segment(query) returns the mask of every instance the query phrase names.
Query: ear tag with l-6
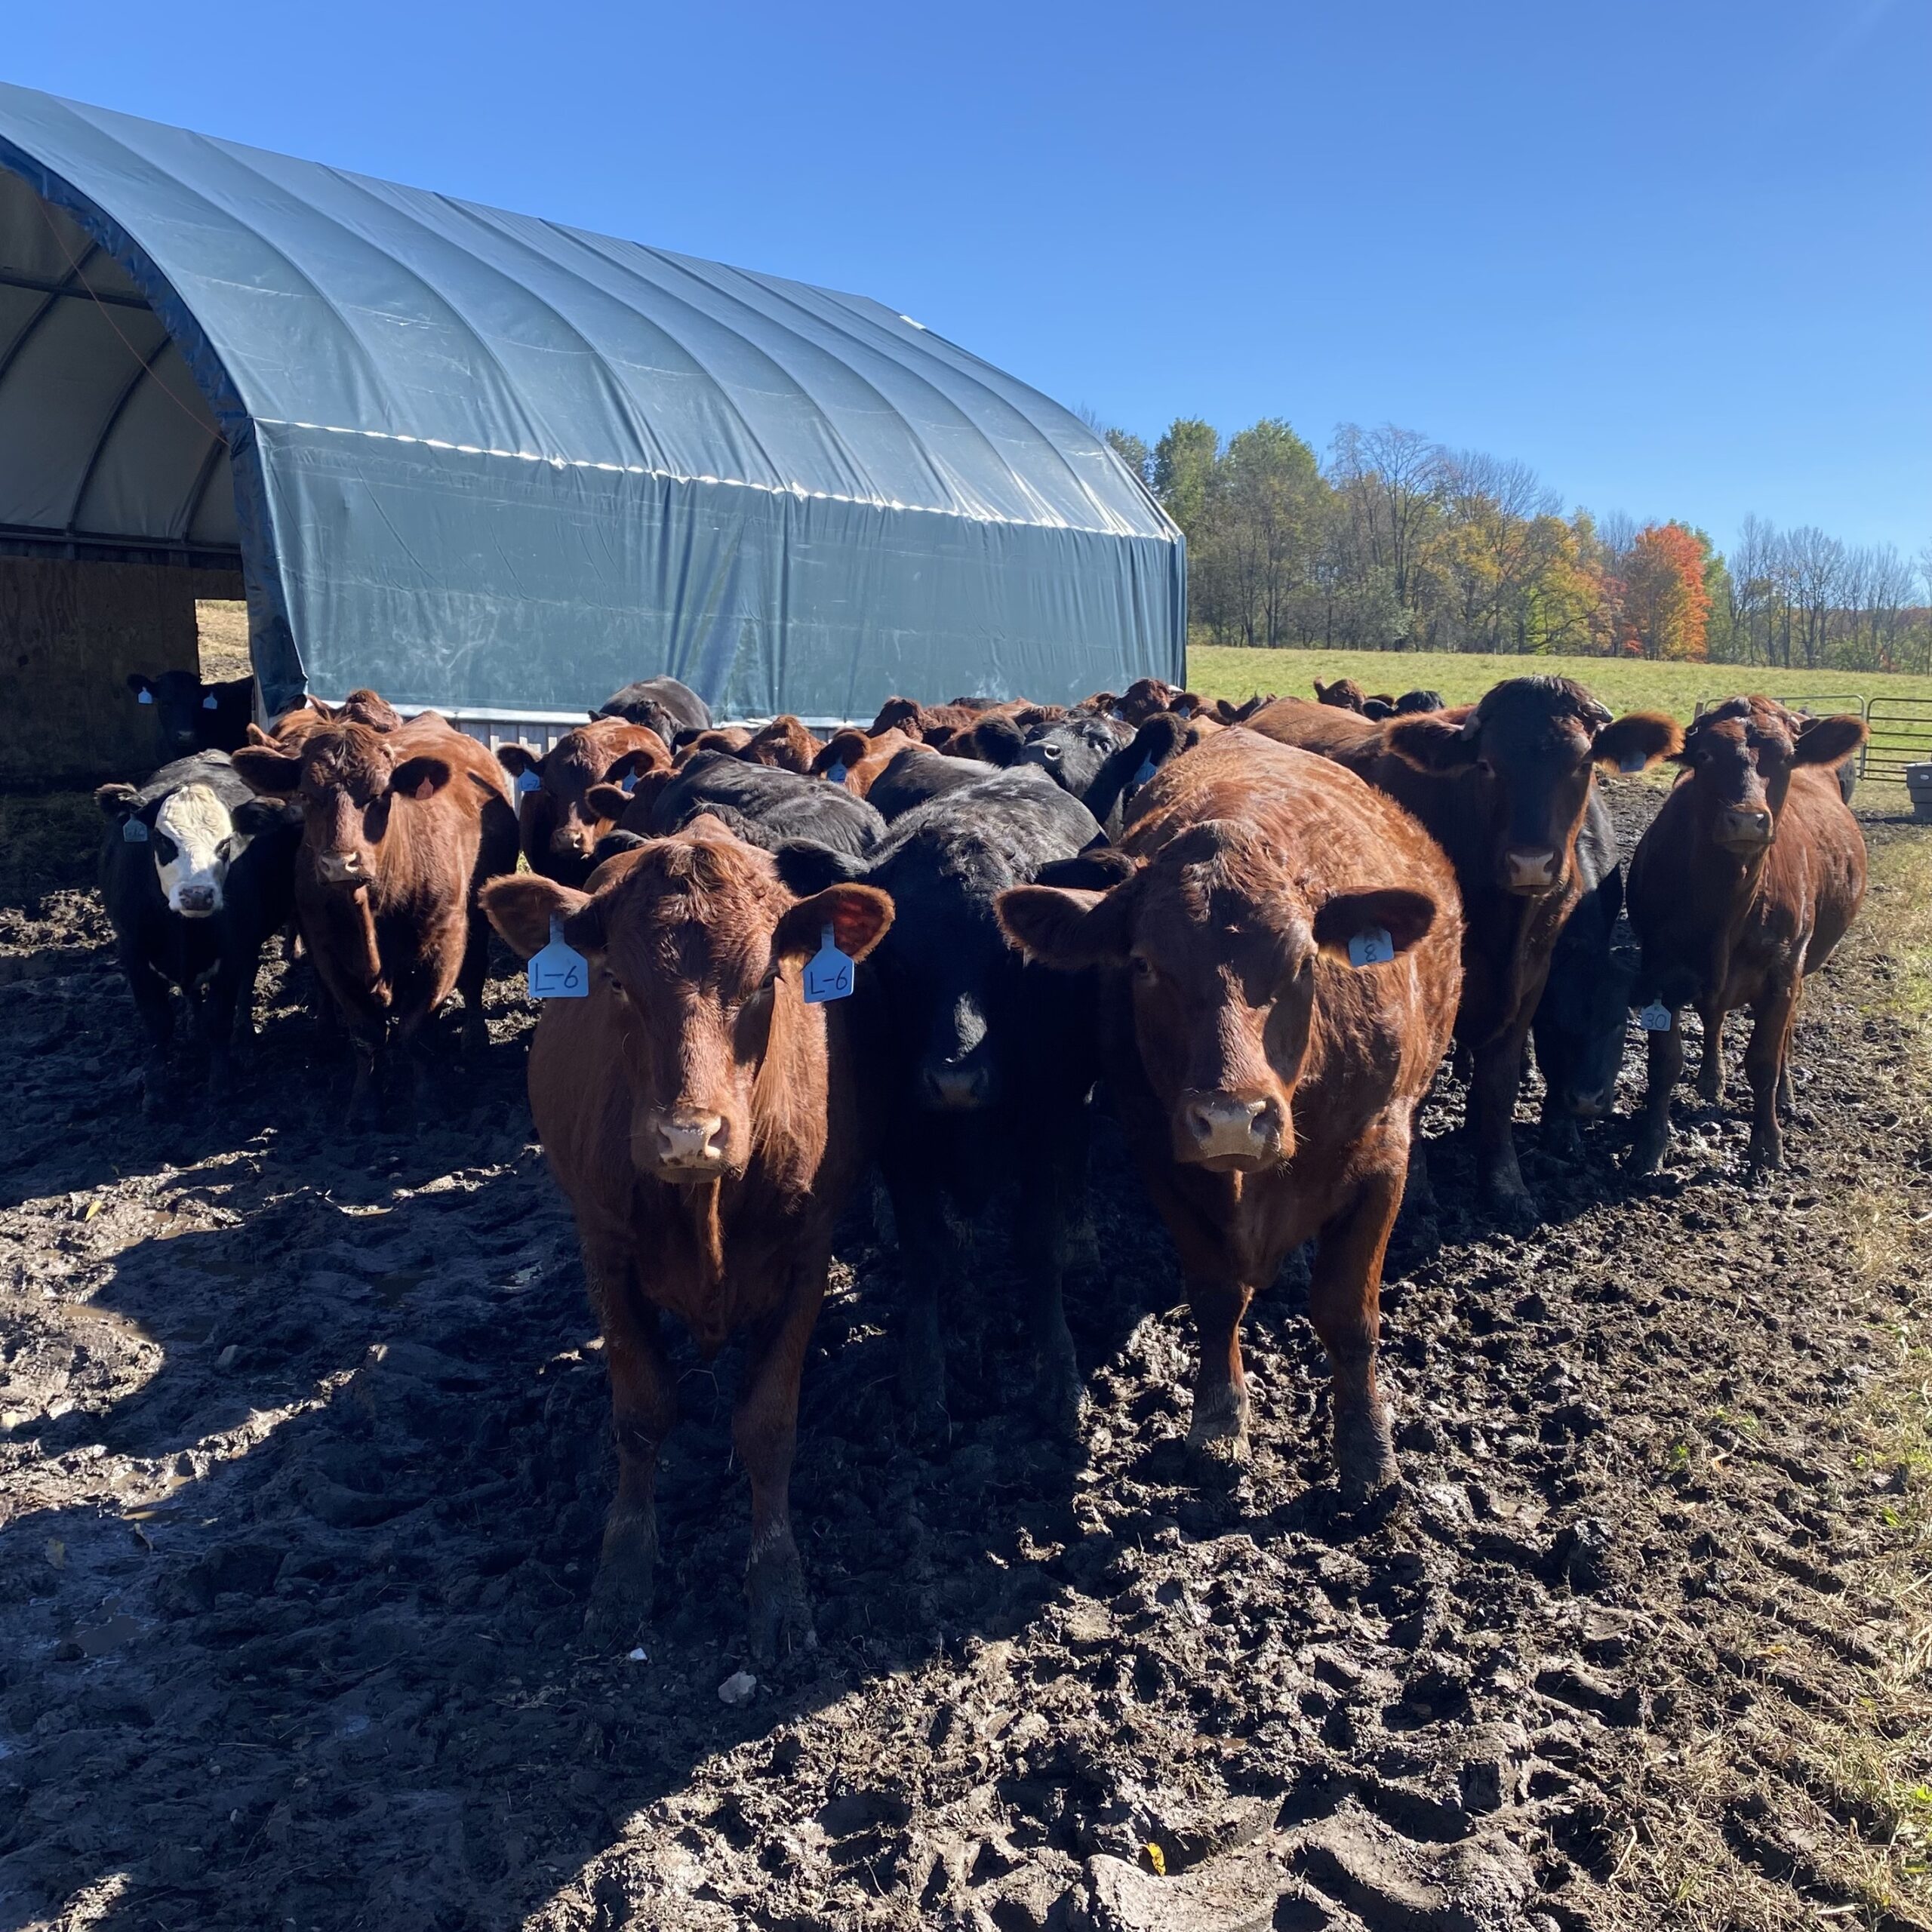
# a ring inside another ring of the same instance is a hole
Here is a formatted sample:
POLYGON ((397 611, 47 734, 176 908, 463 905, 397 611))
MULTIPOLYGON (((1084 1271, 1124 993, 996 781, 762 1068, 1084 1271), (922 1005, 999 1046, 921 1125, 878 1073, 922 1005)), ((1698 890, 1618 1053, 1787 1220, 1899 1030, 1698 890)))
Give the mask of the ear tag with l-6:
POLYGON ((152 691, 146 688, 137 692, 137 702, 141 705, 151 706, 155 701, 152 691))
POLYGON ((1391 962, 1395 955, 1391 934, 1386 928, 1374 928, 1358 933, 1349 941, 1348 951, 1350 964, 1357 968, 1391 962))
POLYGON ((802 994, 806 1004, 821 1004, 850 996, 853 990, 854 961, 837 947, 832 925, 829 923, 823 926, 820 949, 805 965, 802 994))
POLYGON ((550 921, 549 943, 531 957, 528 964, 528 985, 530 996, 537 999, 584 997, 588 993, 588 965, 584 957, 563 940, 561 920, 554 915, 550 921))
POLYGON ((842 787, 845 785, 848 776, 848 767, 841 761, 835 761, 827 768, 825 776, 829 783, 842 787))
POLYGON ((1647 1032, 1663 1032, 1670 1031, 1673 1020, 1672 1011, 1660 1001, 1654 1001, 1638 1011, 1638 1017, 1641 1027, 1647 1032))
POLYGON ((124 841, 131 843, 149 843, 150 835, 146 823, 137 817, 131 817, 123 822, 122 832, 124 841))
POLYGON ((206 711, 216 711, 218 708, 218 701, 216 694, 211 691, 202 700, 202 708, 206 711))
POLYGON ((1150 755, 1145 759, 1134 776, 1133 783, 1136 787, 1143 786, 1151 781, 1156 774, 1158 768, 1150 755))
POLYGON ((516 776, 515 789, 519 795, 537 792, 542 789, 542 780, 534 770, 527 768, 516 776))

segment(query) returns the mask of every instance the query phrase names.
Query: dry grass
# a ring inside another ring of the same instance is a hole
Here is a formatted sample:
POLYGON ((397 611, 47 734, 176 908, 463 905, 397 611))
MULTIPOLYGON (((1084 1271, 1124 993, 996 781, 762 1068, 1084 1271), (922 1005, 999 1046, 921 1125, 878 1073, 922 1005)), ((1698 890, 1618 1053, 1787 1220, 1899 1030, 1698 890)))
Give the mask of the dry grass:
POLYGON ((196 605, 201 674, 204 681, 222 681, 249 675, 252 668, 249 654, 246 605, 240 601, 204 600, 196 605))

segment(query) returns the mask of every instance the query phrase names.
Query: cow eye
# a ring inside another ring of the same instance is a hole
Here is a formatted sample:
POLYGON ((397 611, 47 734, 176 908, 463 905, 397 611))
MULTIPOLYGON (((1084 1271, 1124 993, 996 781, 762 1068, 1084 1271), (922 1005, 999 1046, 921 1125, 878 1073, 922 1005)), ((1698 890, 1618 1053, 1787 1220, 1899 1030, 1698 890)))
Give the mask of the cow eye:
POLYGON ((1144 980, 1150 980, 1155 977, 1155 969, 1151 961, 1145 955, 1134 954, 1132 958, 1133 970, 1136 977, 1144 980))

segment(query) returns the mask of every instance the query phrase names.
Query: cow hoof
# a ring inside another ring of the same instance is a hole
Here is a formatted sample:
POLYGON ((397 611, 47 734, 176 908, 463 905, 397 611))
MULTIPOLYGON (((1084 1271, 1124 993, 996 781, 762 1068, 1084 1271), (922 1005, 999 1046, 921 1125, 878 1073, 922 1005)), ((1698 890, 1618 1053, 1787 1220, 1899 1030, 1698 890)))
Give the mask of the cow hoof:
POLYGON ((654 1515, 632 1512, 614 1513, 607 1520, 597 1571, 585 1618, 585 1638, 597 1648, 629 1646, 650 1615, 652 1604, 657 1540, 654 1515))
POLYGON ((798 1557, 788 1542, 787 1546, 751 1562, 746 1574, 749 1644, 755 1660, 769 1665, 781 1655, 817 1649, 817 1639, 798 1557))
POLYGON ((1485 1191, 1484 1204, 1490 1218, 1498 1228, 1506 1232, 1522 1233, 1531 1231, 1539 1225, 1543 1217, 1539 1204, 1531 1195, 1521 1187, 1510 1190, 1492 1189, 1485 1191))
POLYGON ((1186 1441, 1187 1465, 1191 1478, 1202 1487, 1226 1487, 1238 1479, 1251 1460, 1244 1403, 1239 1407, 1224 1407, 1213 1414, 1203 1415, 1198 1404, 1186 1441))
POLYGON ((1629 1158, 1628 1171, 1634 1177, 1654 1176, 1660 1167, 1668 1145, 1668 1132, 1660 1134, 1641 1133, 1633 1144, 1629 1158))
POLYGON ((1386 1406, 1379 1404, 1339 1412, 1335 1421, 1335 1443, 1340 1498, 1343 1508, 1351 1513, 1360 1510, 1382 1492, 1400 1486, 1400 1475, 1393 1447, 1389 1414, 1386 1406))
POLYGON ((1553 1158, 1573 1164, 1581 1161, 1583 1152, 1581 1135, 1574 1121, 1566 1118, 1546 1128, 1543 1138, 1544 1151, 1553 1158))
POLYGON ((1055 1435, 1070 1441, 1078 1438, 1090 1407, 1083 1383, 1072 1365, 1043 1367, 1034 1386, 1033 1404, 1042 1426, 1055 1435))
POLYGON ((1753 1176, 1782 1169, 1783 1164, 1781 1145, 1775 1141, 1754 1135, 1748 1153, 1748 1164, 1753 1176))

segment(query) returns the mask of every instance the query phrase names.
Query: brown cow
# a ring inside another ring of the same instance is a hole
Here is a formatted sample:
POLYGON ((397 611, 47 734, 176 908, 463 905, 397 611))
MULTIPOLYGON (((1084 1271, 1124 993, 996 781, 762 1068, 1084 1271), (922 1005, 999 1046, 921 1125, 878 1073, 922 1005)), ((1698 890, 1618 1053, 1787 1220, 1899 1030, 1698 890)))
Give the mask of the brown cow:
POLYGON ((1327 682, 1315 678, 1312 685, 1316 703, 1361 714, 1367 697, 1363 686, 1354 678, 1344 677, 1327 682))
POLYGON ((631 781, 670 766, 670 751, 654 730, 608 716, 572 729, 543 754, 521 743, 500 746, 495 755, 515 783, 518 804, 521 850, 531 869, 568 884, 581 885, 591 872, 596 842, 611 829, 615 820, 592 804, 589 795, 596 786, 631 781))
POLYGON ((344 721, 363 724, 379 732, 387 733, 401 728, 405 721, 386 700, 366 687, 351 691, 340 706, 332 707, 311 694, 300 704, 272 721, 267 732, 251 723, 246 741, 251 744, 294 746, 321 724, 344 721))
POLYGON ((1463 985, 1456 1038, 1472 1056, 1468 1105, 1481 1194, 1505 1224, 1533 1225, 1540 1212, 1522 1181, 1511 1128, 1527 1035, 1547 977, 1555 941, 1581 891, 1574 848, 1598 762, 1627 771, 1641 770, 1677 750, 1681 729, 1666 716, 1632 712, 1618 720, 1580 685, 1567 678, 1541 676, 1510 679, 1493 688, 1476 706, 1370 721, 1331 706, 1286 700, 1254 714, 1247 728, 1328 756, 1362 775, 1404 805, 1440 843, 1455 867, 1463 907, 1463 985))
POLYGON ((896 728, 881 732, 868 734, 848 726, 835 733, 825 743, 811 766, 811 775, 832 777, 862 798, 868 795, 875 780, 901 752, 911 751, 921 756, 937 756, 937 752, 905 729, 896 728))
POLYGON ((680 741, 674 749, 674 763, 680 768, 703 752, 715 751, 739 757, 751 743, 753 734, 748 728, 740 726, 712 728, 689 734, 680 734, 680 741))
POLYGON ((303 810, 303 832, 296 862, 295 906, 303 943, 352 1036, 356 1058, 349 1115, 352 1124, 371 1120, 378 1103, 378 1064, 392 1044, 404 1058, 409 1102, 414 1100, 419 1032, 453 989, 463 995, 465 1051, 487 1044, 482 1002, 489 937, 476 900, 484 880, 515 866, 517 829, 504 771, 483 746, 434 716, 423 716, 387 734, 349 720, 317 724, 296 746, 246 746, 232 754, 233 768, 257 793, 294 799, 303 810))
POLYGON ((1176 1242, 1201 1340, 1189 1445, 1215 1459, 1245 1457, 1247 1406, 1238 1326, 1251 1297, 1302 1241, 1318 1237, 1309 1312, 1332 1363, 1336 1450, 1343 1498, 1352 1506, 1395 1476, 1389 1417, 1374 1376, 1381 1264, 1404 1186, 1414 1114, 1447 1044, 1460 990, 1460 915, 1455 878, 1441 851, 1409 816, 1345 771, 1235 728, 1220 731, 1157 774, 1121 844, 1140 869, 1106 894, 1037 886, 1011 889, 998 902, 1002 928, 1030 958, 1064 969, 1103 967, 1100 1017, 1116 1103, 1138 1163, 1176 1242), (1383 963, 1350 964, 1350 945, 1385 936, 1394 956, 1383 963))
POLYGON ((774 718, 752 735, 738 755, 746 761, 803 774, 809 774, 822 748, 820 742, 795 715, 783 715, 774 718))
POLYGON ((1867 860, 1862 832, 1842 796, 1835 767, 1863 744, 1866 728, 1855 715, 1801 719, 1769 697, 1732 698, 1696 720, 1675 757, 1687 769, 1640 841, 1631 865, 1626 902, 1643 952, 1640 986, 1670 1011, 1669 1027, 1650 1033, 1648 1090, 1632 1160, 1635 1172, 1654 1172, 1668 1145, 1671 1094, 1683 1066, 1679 1008, 1694 1004, 1703 1020, 1704 1044, 1697 1084, 1702 1099, 1715 1106, 1723 1098, 1721 1029, 1727 1011, 1748 1004, 1755 1017, 1744 1061, 1754 1100, 1749 1159, 1757 1168, 1782 1164, 1779 1106, 1789 1106, 1789 1044, 1805 976, 1822 965, 1849 927, 1863 898, 1867 860))
POLYGON ((833 1226, 866 1158, 866 1132, 844 1004, 806 1005, 801 977, 827 927, 849 958, 863 960, 891 924, 891 901, 876 888, 841 883, 799 902, 782 886, 772 860, 701 817, 675 837, 648 841, 601 866, 586 894, 528 875, 493 881, 484 894, 490 920, 526 958, 549 943, 553 924, 592 966, 588 996, 546 1001, 531 1048, 528 1090, 540 1140, 577 1221, 590 1299, 605 1343, 619 1467, 588 1623, 599 1641, 623 1641, 649 1607, 657 1542, 653 1492, 657 1453, 675 1419, 676 1377, 657 1331, 660 1309, 681 1319, 708 1361, 736 1331, 752 1338, 733 1420, 734 1445, 750 1480, 752 1521, 747 1583, 754 1647, 769 1655, 783 1629, 809 1644, 812 1627, 787 1497, 801 1370, 826 1281, 833 1226))

